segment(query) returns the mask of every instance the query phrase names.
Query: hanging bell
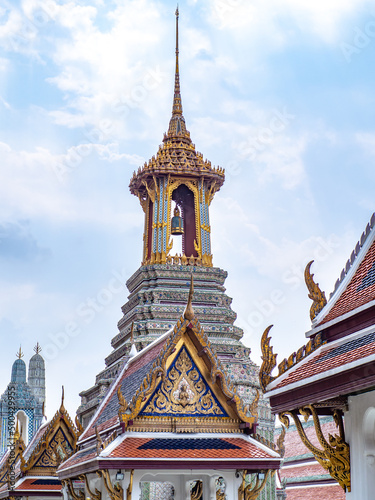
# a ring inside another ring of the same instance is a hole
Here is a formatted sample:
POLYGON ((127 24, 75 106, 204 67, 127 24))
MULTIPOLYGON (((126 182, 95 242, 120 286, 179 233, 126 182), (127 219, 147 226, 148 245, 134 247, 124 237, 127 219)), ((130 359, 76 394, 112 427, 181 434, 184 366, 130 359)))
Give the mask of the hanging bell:
POLYGON ((177 205, 174 210, 174 216, 172 217, 171 224, 171 234, 174 235, 182 235, 184 231, 183 228, 183 221, 180 215, 180 211, 177 205))

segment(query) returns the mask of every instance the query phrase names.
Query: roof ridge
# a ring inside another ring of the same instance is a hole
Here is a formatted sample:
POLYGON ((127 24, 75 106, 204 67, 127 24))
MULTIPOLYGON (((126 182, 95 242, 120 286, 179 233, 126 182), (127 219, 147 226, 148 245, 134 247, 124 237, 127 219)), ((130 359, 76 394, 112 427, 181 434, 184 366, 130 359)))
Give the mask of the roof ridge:
POLYGON ((350 256, 341 272, 340 276, 337 280, 335 284, 334 288, 329 297, 330 301, 347 275, 352 266, 359 254, 362 248, 367 240, 375 225, 375 211, 372 215, 370 220, 362 234, 350 256))

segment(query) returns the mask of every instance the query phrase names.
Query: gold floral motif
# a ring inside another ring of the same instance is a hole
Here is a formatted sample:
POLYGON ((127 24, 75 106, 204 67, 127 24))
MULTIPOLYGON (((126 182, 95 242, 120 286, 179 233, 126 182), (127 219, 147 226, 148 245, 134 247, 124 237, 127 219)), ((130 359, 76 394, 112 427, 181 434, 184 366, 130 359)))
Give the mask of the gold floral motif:
POLYGON ((219 406, 210 390, 195 367, 185 348, 182 348, 176 360, 174 365, 170 370, 167 377, 161 385, 159 389, 144 409, 141 414, 163 415, 167 414, 210 415, 214 414, 220 416, 225 416, 224 412, 219 406))
POLYGON ((256 390, 256 394, 253 401, 249 404, 248 408, 250 415, 252 415, 257 421, 258 417, 258 404, 260 396, 260 392, 257 388, 256 390))

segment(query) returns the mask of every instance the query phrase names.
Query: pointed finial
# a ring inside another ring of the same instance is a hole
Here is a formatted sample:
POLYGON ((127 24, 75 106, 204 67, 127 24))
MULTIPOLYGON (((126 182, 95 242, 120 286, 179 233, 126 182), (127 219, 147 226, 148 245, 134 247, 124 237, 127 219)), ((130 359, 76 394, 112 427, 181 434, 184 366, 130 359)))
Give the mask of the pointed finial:
POLYGON ((177 8, 175 13, 176 17, 176 47, 175 52, 176 56, 175 71, 175 78, 174 97, 173 104, 172 115, 182 115, 182 104, 180 91, 179 68, 179 24, 178 26, 179 18, 179 10, 177 4, 177 8))
POLYGON ((131 343, 131 347, 129 353, 129 357, 132 357, 136 355, 138 351, 137 350, 136 346, 134 342, 134 337, 133 333, 134 327, 134 322, 133 320, 131 327, 131 338, 130 336, 131 343))
POLYGON ((16 355, 18 359, 21 359, 24 355, 21 349, 21 345, 18 352, 16 355))
POLYGON ((192 306, 192 302, 194 290, 193 278, 193 274, 191 274, 191 278, 189 294, 188 301, 184 313, 184 318, 190 321, 193 319, 195 314, 192 306))
POLYGON ((325 295, 326 294, 320 290, 319 284, 314 282, 313 278, 314 274, 312 274, 310 270, 311 266, 314 261, 312 259, 307 265, 305 269, 305 281, 309 292, 308 296, 313 302, 310 309, 310 318, 312 322, 315 318, 325 306, 327 302, 325 295))
POLYGON ((99 433, 97 425, 95 425, 96 443, 96 447, 97 455, 101 454, 100 453, 103 448, 103 442, 99 433))
POLYGON ((60 411, 62 412, 64 409, 64 387, 62 384, 62 393, 61 402, 60 411))
POLYGON ((19 423, 18 416, 17 414, 16 423, 16 429, 14 435, 14 441, 18 441, 20 437, 19 427, 19 423))
POLYGON ((38 341, 36 345, 34 348, 33 348, 36 354, 39 354, 42 350, 42 349, 39 344, 38 341))

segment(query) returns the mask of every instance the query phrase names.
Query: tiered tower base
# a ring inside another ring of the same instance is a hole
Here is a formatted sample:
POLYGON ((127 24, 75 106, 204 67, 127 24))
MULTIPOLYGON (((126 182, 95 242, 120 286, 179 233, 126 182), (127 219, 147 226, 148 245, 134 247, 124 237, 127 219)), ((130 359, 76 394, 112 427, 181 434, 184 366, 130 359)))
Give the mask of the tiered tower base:
MULTIPOLYGON (((82 401, 77 413, 83 425, 86 426, 105 395, 110 384, 128 358, 131 345, 131 326, 134 321, 133 337, 135 345, 138 351, 173 327, 184 311, 188 298, 191 274, 194 278, 194 289, 193 306, 196 316, 202 325, 224 366, 238 387, 238 393, 245 402, 251 403, 259 389, 258 374, 259 368, 250 358, 250 349, 244 346, 241 341, 243 330, 233 324, 237 315, 231 308, 232 299, 226 295, 224 283, 228 273, 220 268, 210 267, 168 264, 156 264, 140 267, 126 283, 130 293, 127 303, 122 307, 123 317, 118 323, 119 332, 111 341, 113 350, 105 359, 106 368, 96 376, 96 382, 94 386, 80 394, 82 401)), ((260 428, 267 439, 272 439, 273 431, 273 420, 267 403, 261 396, 258 407, 260 428)))

